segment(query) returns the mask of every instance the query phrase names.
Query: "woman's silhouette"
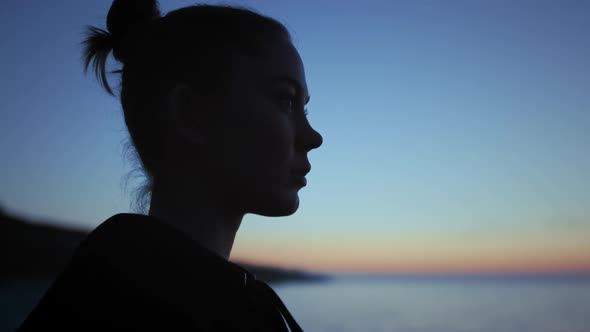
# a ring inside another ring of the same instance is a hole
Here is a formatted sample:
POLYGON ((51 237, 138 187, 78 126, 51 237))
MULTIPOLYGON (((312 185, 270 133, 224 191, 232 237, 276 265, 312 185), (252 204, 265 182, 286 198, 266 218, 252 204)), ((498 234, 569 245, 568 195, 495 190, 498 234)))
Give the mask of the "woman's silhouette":
POLYGON ((292 215, 299 206, 298 192, 305 184, 305 174, 311 169, 306 153, 322 144, 322 136, 309 125, 304 106, 309 99, 302 62, 285 27, 274 19, 237 7, 198 5, 181 8, 161 17, 156 0, 114 0, 107 17, 107 31, 90 26, 84 45, 86 69, 91 65, 107 92, 113 93, 106 78, 105 68, 107 56, 112 52, 115 59, 122 63, 120 97, 129 134, 147 178, 151 201, 149 215, 123 213, 115 215, 101 224, 80 245, 69 263, 22 325, 19 330, 89 330, 102 329, 226 331, 297 331, 301 329, 273 290, 248 271, 228 260, 236 233, 245 213, 269 216, 292 215))

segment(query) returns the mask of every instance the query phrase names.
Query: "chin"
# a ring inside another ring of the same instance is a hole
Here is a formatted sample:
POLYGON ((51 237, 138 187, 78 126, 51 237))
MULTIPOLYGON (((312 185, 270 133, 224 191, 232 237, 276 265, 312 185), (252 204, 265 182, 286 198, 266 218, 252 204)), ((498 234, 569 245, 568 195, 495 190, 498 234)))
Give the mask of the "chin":
POLYGON ((276 199, 266 201, 262 206, 260 206, 252 211, 250 212, 252 213, 264 216, 273 217, 278 217, 289 216, 293 214, 298 210, 299 206, 299 198, 296 193, 291 197, 287 197, 278 200, 276 199))

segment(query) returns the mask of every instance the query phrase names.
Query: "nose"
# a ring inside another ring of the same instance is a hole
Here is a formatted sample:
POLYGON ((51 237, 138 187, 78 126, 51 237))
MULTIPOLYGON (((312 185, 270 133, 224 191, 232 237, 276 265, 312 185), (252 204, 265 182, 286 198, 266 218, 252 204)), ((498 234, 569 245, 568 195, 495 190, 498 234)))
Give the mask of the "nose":
POLYGON ((310 124, 307 118, 303 119, 303 124, 298 132, 296 143, 297 147, 302 150, 307 151, 311 151, 309 150, 315 149, 321 146, 323 142, 323 138, 321 134, 314 129, 310 124))

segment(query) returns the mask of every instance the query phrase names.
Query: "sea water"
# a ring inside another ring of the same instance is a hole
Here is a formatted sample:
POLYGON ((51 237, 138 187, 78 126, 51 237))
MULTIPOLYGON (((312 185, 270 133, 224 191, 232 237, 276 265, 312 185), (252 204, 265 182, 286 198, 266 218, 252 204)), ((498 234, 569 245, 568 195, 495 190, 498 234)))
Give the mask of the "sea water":
MULTIPOLYGON (((590 280, 563 280, 452 278, 413 278, 337 277, 327 281, 317 282, 288 282, 271 284, 304 330, 322 332, 333 331, 344 332, 349 331, 450 332, 590 332, 590 280)), ((51 282, 42 281, 37 283, 23 282, 0 285, 0 331, 14 331, 51 282)))
POLYGON ((283 300, 304 331, 388 331, 413 332, 590 332, 590 282, 577 280, 494 279, 396 278, 337 278, 330 281, 314 283, 286 283, 274 285, 275 290, 283 300))

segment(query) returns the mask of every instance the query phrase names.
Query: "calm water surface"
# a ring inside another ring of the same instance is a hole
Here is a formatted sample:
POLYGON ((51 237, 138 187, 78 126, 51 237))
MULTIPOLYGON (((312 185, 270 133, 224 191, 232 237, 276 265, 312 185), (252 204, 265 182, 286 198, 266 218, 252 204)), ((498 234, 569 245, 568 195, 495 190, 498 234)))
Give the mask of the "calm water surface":
MULTIPOLYGON (((365 278, 340 277, 329 281, 312 283, 288 283, 272 285, 305 331, 345 331, 456 332, 590 332, 590 282, 546 281, 476 281, 472 280, 365 278)), ((0 286, 0 331, 12 331, 26 315, 50 282, 41 282, 37 284, 25 283, 0 286)))
POLYGON ((280 284, 273 287, 283 300, 303 329, 307 331, 380 331, 425 332, 590 332, 590 282, 542 281, 484 281, 414 280, 338 278, 332 281, 309 284, 302 283, 280 284))

